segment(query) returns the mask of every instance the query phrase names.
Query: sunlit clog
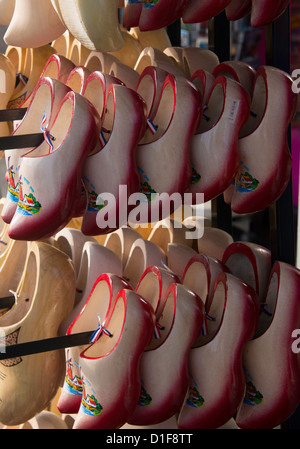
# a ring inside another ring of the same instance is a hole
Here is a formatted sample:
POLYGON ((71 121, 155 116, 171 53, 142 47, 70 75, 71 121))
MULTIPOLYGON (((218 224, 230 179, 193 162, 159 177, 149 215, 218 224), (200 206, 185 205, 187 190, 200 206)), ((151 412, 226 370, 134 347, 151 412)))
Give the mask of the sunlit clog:
POLYGON ((276 427, 287 420, 296 409, 299 403, 299 357, 297 351, 293 350, 293 331, 299 328, 300 313, 299 300, 299 270, 284 262, 276 261, 271 270, 264 308, 259 319, 257 330, 253 339, 246 344, 243 354, 243 360, 246 382, 246 390, 244 398, 238 409, 236 420, 238 426, 245 429, 268 429, 276 427))
POLYGON ((159 326, 152 339, 150 344, 143 353, 140 364, 140 372, 142 385, 140 397, 136 408, 128 421, 132 424, 145 425, 156 424, 172 417, 181 407, 185 397, 189 382, 188 361, 191 347, 201 331, 203 319, 203 304, 196 294, 181 284, 173 284, 167 292, 162 311, 162 315, 158 318, 159 326), (171 377, 167 373, 172 373, 171 377))
POLYGON ((154 329, 154 315, 152 307, 135 292, 131 290, 125 289, 120 291, 109 319, 105 325, 105 329, 97 340, 81 353, 79 361, 81 375, 83 382, 83 391, 81 405, 73 426, 74 429, 117 429, 126 423, 132 414, 138 401, 141 387, 140 372, 140 360, 143 352, 151 340, 154 329), (119 397, 123 398, 120 403, 119 397))
POLYGON ((269 206, 280 197, 286 188, 290 178, 292 161, 287 139, 287 129, 295 113, 297 105, 297 96, 292 89, 292 78, 286 73, 274 67, 268 66, 261 66, 256 72, 255 82, 251 106, 251 113, 245 125, 241 130, 239 142, 240 165, 235 180, 235 187, 231 199, 231 210, 237 213, 250 213, 259 211, 269 206))
POLYGON ((87 235, 96 235, 108 233, 127 223, 128 214, 126 210, 129 196, 139 190, 139 179, 136 166, 136 153, 137 145, 144 132, 145 126, 144 103, 140 96, 133 90, 123 85, 111 84, 108 88, 105 103, 106 112, 103 116, 102 127, 99 136, 102 149, 86 158, 83 168, 83 179, 88 195, 88 204, 82 220, 82 232, 87 235), (122 142, 122 149, 120 145, 120 138, 122 142))
MULTIPOLYGON (((40 79, 31 96, 29 105, 24 116, 12 134, 18 136, 26 134, 39 133, 42 127, 45 129, 52 124, 64 97, 70 89, 63 83, 49 77, 45 77, 40 79)), ((16 210, 19 198, 19 173, 20 157, 34 148, 20 148, 20 149, 5 150, 5 158, 8 177, 8 182, 6 200, 1 213, 2 218, 6 223, 10 223, 16 210)))
MULTIPOLYGON (((130 288, 128 284, 117 275, 104 273, 98 276, 90 292, 85 304, 67 330, 67 335, 90 331, 97 330, 99 325, 105 326, 120 290, 124 288, 130 288)), ((66 363, 66 371, 64 383, 57 405, 58 409, 61 413, 77 413, 81 404, 83 384, 79 366, 79 359, 80 353, 90 345, 83 345, 75 346, 65 349, 66 363)))
MULTIPOLYGON (((74 287, 75 277, 74 270, 69 258, 60 251, 47 243, 37 242, 31 242, 29 248, 22 278, 15 293, 17 300, 14 306, 0 318, 1 338, 2 343, 14 344, 56 337, 59 324, 70 312, 73 306, 75 291, 74 287)), ((61 381, 65 367, 64 358, 64 351, 59 350, 58 350, 1 360, 1 387, 0 422, 7 425, 17 425, 26 422, 44 409, 55 395, 61 381)))
POLYGON ((112 54, 114 56, 118 59, 124 64, 132 68, 134 68, 137 60, 141 51, 142 51, 142 47, 138 39, 133 36, 128 30, 121 26, 121 31, 124 41, 124 43, 121 49, 116 51, 113 51, 112 54))
POLYGON ((70 51, 74 38, 71 34, 68 29, 63 33, 63 34, 56 39, 52 41, 51 45, 56 51, 56 53, 68 59, 71 59, 69 58, 70 54, 70 51))
POLYGON ((0 21, 0 25, 7 26, 8 26, 12 18, 14 12, 15 4, 15 0, 1 0, 0 3, 0 14, 1 18, 0 21))
POLYGON ((75 65, 76 66, 84 66, 86 61, 90 54, 91 50, 87 49, 78 39, 74 38, 73 39, 70 47, 69 54, 69 58, 75 65))
POLYGON ((86 157, 95 146, 99 131, 100 119, 94 107, 81 95, 73 91, 69 91, 62 101, 52 126, 48 130, 49 134, 40 145, 33 150, 20 157, 19 184, 19 198, 17 208, 9 226, 9 234, 11 238, 20 239, 35 240, 55 234, 66 225, 73 215, 74 204, 80 195, 82 187, 81 183, 82 167, 86 157), (64 160, 68 160, 67 169, 65 170, 64 160), (51 182, 55 182, 55 188, 51 189, 51 182), (51 169, 53 176, 49 175, 51 169))
POLYGON ((162 51, 166 48, 171 46, 171 41, 167 31, 167 27, 163 27, 163 28, 151 31, 141 31, 138 26, 130 28, 130 32, 134 37, 138 39, 143 49, 147 47, 151 47, 156 48, 162 51))
POLYGON ((243 398, 245 390, 245 381, 242 358, 243 350, 247 342, 253 337, 256 323, 256 311, 252 295, 256 293, 248 285, 229 273, 221 273, 217 279, 214 294, 209 308, 206 309, 202 339, 197 347, 193 347, 190 352, 189 361, 190 384, 185 400, 178 417, 178 426, 182 429, 208 429, 217 428, 228 422, 234 415, 243 398))
POLYGON ((211 19, 223 11, 229 4, 231 0, 190 0, 184 9, 182 13, 182 19, 184 23, 192 23, 203 22, 211 19))
POLYGON ((238 170, 240 162, 240 156, 238 146, 238 137, 241 129, 249 117, 250 107, 250 97, 244 88, 237 82, 223 76, 219 75, 215 80, 203 111, 204 115, 197 131, 193 137, 191 143, 191 153, 190 157, 193 169, 193 174, 188 191, 193 194, 193 203, 197 204, 196 193, 202 193, 204 197, 203 201, 206 202, 215 198, 221 194, 232 184, 238 170))
POLYGON ((83 44, 87 48, 91 50, 106 51, 115 51, 120 49, 124 44, 124 40, 120 28, 118 20, 118 0, 85 0, 84 2, 80 0, 58 0, 61 15, 65 25, 75 38, 83 44), (98 19, 95 21, 95 16, 98 19))

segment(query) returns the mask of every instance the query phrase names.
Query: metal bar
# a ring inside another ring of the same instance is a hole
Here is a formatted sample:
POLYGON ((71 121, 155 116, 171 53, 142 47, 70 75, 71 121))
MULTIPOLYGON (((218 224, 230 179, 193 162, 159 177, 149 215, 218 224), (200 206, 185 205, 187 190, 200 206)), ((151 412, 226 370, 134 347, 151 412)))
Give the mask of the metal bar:
MULTIPOLYGON (((289 183, 283 195, 269 208, 270 230, 270 240, 272 255, 274 260, 279 260, 295 265, 295 254, 296 250, 294 212, 292 186, 292 173, 289 183)), ((266 64, 276 67, 290 74, 290 6, 286 11, 274 22, 266 26, 265 33, 266 64)), ((291 127, 289 127, 287 139, 291 151, 291 127)))
POLYGON ((27 108, 18 108, 14 109, 6 109, 0 110, 0 122, 12 121, 17 120, 21 120, 24 116, 27 110, 27 108))
POLYGON ((174 23, 167 26, 167 32, 170 39, 171 43, 173 47, 180 47, 181 45, 181 23, 179 19, 174 22, 174 23))
POLYGON ((39 145, 43 142, 44 137, 43 133, 36 133, 32 134, 16 135, 0 137, 0 150, 10 150, 24 148, 35 147, 39 145))
MULTIPOLYGON (((225 11, 224 11, 209 21, 209 33, 208 35, 209 49, 216 54, 221 62, 227 61, 231 59, 230 32, 230 24, 226 16, 225 11)), ((226 204, 222 194, 211 202, 212 212, 212 225, 225 231, 232 234, 232 214, 230 206, 226 204)))

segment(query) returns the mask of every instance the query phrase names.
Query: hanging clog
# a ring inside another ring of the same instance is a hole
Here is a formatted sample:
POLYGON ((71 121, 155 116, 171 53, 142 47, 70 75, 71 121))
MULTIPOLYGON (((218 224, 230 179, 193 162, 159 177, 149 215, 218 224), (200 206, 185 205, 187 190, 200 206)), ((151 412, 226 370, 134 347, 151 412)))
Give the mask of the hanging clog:
POLYGON ((292 89, 293 80, 288 74, 274 67, 268 66, 261 66, 256 72, 255 84, 252 98, 251 113, 240 134, 239 144, 240 164, 235 180, 235 186, 231 199, 231 208, 234 213, 250 213, 259 211, 269 206, 279 198, 286 188, 290 177, 292 162, 287 140, 287 129, 295 113, 297 105, 297 96, 292 89))
POLYGON ((227 7, 225 9, 227 19, 231 21, 239 20, 245 17, 249 14, 250 14, 252 6, 252 0, 231 0, 227 7))
POLYGON ((237 411, 236 420, 238 427, 245 429, 267 429, 274 428, 287 420, 296 409, 299 403, 299 356, 293 349, 293 331, 299 328, 300 316, 299 298, 300 272, 295 267, 283 262, 275 261, 270 274, 268 289, 266 294, 264 308, 260 316, 256 333, 253 339, 246 344, 243 354, 243 360, 246 382, 246 390, 244 398, 237 411))
POLYGON ((151 342, 142 355, 140 364, 141 392, 136 408, 128 420, 129 424, 142 425, 156 424, 170 418, 179 411, 184 400, 189 383, 188 360, 191 346, 201 331, 203 319, 203 305, 195 293, 180 284, 172 284, 166 295, 161 315, 158 319, 157 328, 151 342))
POLYGON ((151 4, 144 3, 142 9, 140 13, 138 25, 141 31, 150 31, 163 28, 171 24, 181 17, 183 11, 189 0, 178 0, 175 3, 171 0, 161 0, 158 2, 154 2, 151 4))
POLYGON ((146 114, 147 119, 151 120, 156 111, 159 101, 164 82, 168 74, 165 70, 158 67, 151 66, 147 66, 141 73, 135 90, 143 99, 145 101, 147 110, 145 116, 146 114))
POLYGON ((141 31, 138 26, 130 28, 130 32, 140 43, 143 49, 147 47, 151 47, 156 48, 162 51, 166 48, 172 46, 171 41, 167 31, 167 27, 163 27, 163 28, 151 31, 141 31))
POLYGON ((152 230, 148 238, 148 240, 153 242, 157 245, 167 254, 169 243, 180 243, 192 247, 192 240, 187 238, 186 239, 188 230, 183 224, 173 219, 167 218, 165 220, 159 221, 154 225, 152 230))
MULTIPOLYGON (((10 59, 6 56, 4 54, 0 54, 0 109, 7 109, 9 100, 13 94, 15 88, 16 78, 16 70, 14 65, 10 59)), ((12 131, 12 123, 4 121, 0 123, 0 136, 4 137, 10 135, 12 131)), ((0 151, 0 157, 3 157, 4 153, 3 151, 0 151)))
POLYGON ((290 0, 279 0, 276 2, 269 0, 252 0, 252 5, 251 14, 250 18, 251 26, 255 28, 264 26, 277 20, 286 10, 290 4, 290 0))
POLYGON ((129 88, 135 90, 139 80, 139 73, 134 69, 130 67, 118 60, 117 60, 113 62, 112 63, 107 72, 109 74, 117 78, 125 85, 129 88))
POLYGON ((202 340, 197 347, 191 349, 189 357, 189 367, 190 379, 189 388, 178 418, 178 425, 180 429, 215 429, 227 423, 234 415, 243 398, 245 390, 245 379, 243 370, 242 359, 243 350, 246 344, 254 336, 256 321, 256 310, 253 299, 254 290, 234 276, 228 273, 221 273, 217 279, 214 294, 210 306, 205 312, 202 340))
POLYGON ((97 71, 102 72, 108 74, 111 66, 113 62, 118 62, 118 59, 110 53, 109 52, 91 51, 88 57, 85 62, 84 66, 91 72, 97 71))
POLYGON ((62 101, 54 122, 45 135, 44 141, 36 148, 20 157, 19 182, 19 198, 17 208, 9 226, 9 234, 11 238, 17 239, 36 240, 47 237, 56 233, 66 225, 73 215, 74 203, 80 195, 82 187, 81 183, 82 167, 85 159, 91 150, 95 147, 100 127, 100 119, 94 107, 81 95, 73 91, 69 91, 62 101), (64 160, 68 161, 66 171, 64 160), (55 184, 55 188, 51 189, 51 183, 55 184), (48 174, 52 172, 52 177, 48 174))
POLYGON ((128 213, 123 207, 128 205, 128 198, 139 189, 139 179, 136 167, 135 158, 137 145, 145 129, 144 102, 136 92, 125 86, 112 83, 108 88, 105 104, 106 111, 103 117, 102 126, 99 136, 102 150, 90 155, 86 160, 83 167, 83 178, 88 195, 88 204, 82 220, 82 232, 87 235, 96 235, 108 233, 127 223, 128 213), (120 138, 122 142, 122 149, 120 145, 120 138), (99 170, 102 175, 99 177, 99 170))
POLYGON ((123 275, 128 281, 134 290, 135 289, 142 275, 148 267, 152 266, 156 266, 164 268, 166 264, 166 256, 162 249, 154 243, 144 239, 140 238, 135 240, 132 245, 129 253, 128 258, 123 271, 123 275))
POLYGON ((89 57, 91 50, 85 47, 78 39, 74 38, 73 39, 70 48, 69 54, 69 58, 75 65, 76 66, 84 66, 88 57, 89 57))
POLYGON ((215 67, 212 73, 216 77, 219 75, 223 75, 228 77, 236 81, 241 84, 244 89, 252 96, 255 79, 256 70, 249 64, 245 61, 233 60, 229 60, 231 61, 226 61, 219 64, 215 67))
POLYGON ((224 11, 226 7, 230 4, 231 0, 190 0, 184 9, 182 13, 182 19, 184 23, 195 23, 208 21, 223 11, 224 11))
POLYGON ((104 245, 106 248, 114 252, 118 257, 121 261, 123 267, 125 267, 132 245, 140 236, 138 232, 131 228, 126 226, 124 226, 108 234, 105 240, 104 245))
POLYGON ((184 77, 184 71, 166 54, 161 50, 154 47, 148 47, 144 48, 141 52, 134 68, 135 71, 141 75, 146 66, 151 66, 158 67, 175 76, 184 77))
POLYGON ((136 2, 134 3, 130 0, 125 0, 122 19, 122 23, 124 27, 129 29, 133 27, 138 27, 139 23, 139 20, 143 6, 142 2, 136 2))
POLYGON ((177 275, 180 281, 182 281, 182 277, 187 264, 191 258, 197 254, 196 250, 191 247, 181 243, 168 243, 167 250, 167 266, 171 271, 177 275))
POLYGON ((73 36, 87 48, 91 50, 106 51, 115 51, 120 49, 124 44, 124 40, 120 28, 118 18, 118 0, 58 0, 59 9, 64 23, 73 36))
POLYGON ((83 89, 89 76, 91 73, 86 67, 80 66, 75 66, 70 72, 65 82, 66 85, 71 89, 76 92, 81 94, 83 93, 83 89))
POLYGON ((154 330, 154 315, 152 307, 135 292, 124 288, 119 293, 110 316, 99 338, 80 354, 79 362, 81 375, 83 382, 83 391, 81 405, 74 423, 73 429, 116 429, 127 423, 135 408, 139 397, 141 387, 140 372, 140 360, 143 352, 151 340, 154 330))
POLYGON ((74 63, 68 59, 68 58, 57 53, 51 55, 44 68, 41 74, 41 77, 47 77, 53 78, 62 82, 65 83, 69 76, 71 72, 75 67, 74 63))
POLYGON ((198 252, 214 257, 219 260, 222 260, 224 252, 229 245, 233 243, 233 239, 232 235, 222 229, 217 228, 208 226, 204 228, 203 235, 197 240, 198 246, 198 252))
POLYGON ((63 34, 56 39, 52 41, 51 46, 55 49, 56 53, 70 60, 70 49, 71 49, 74 38, 71 34, 68 29, 63 33, 63 34))
POLYGON ((38 48, 48 44, 65 32, 66 28, 64 24, 61 21, 50 0, 45 0, 42 2, 38 0, 15 0, 15 6, 12 18, 5 33, 3 38, 6 44, 19 47, 32 48, 38 48))
POLYGON ((193 194, 192 202, 197 205, 197 193, 202 193, 204 196, 203 201, 206 202, 215 198, 221 194, 232 184, 240 164, 240 157, 238 149, 238 137, 241 129, 249 117, 250 107, 250 97, 245 90, 240 84, 221 75, 219 75, 215 80, 206 103, 200 125, 191 142, 190 156, 192 165, 193 173, 188 191, 193 194))
MULTIPOLYGON (((83 307, 80 312, 71 324, 67 331, 67 335, 71 335, 89 331, 97 330, 99 325, 106 326, 106 323, 114 306, 117 297, 121 289, 131 287, 123 279, 116 275, 103 273, 96 280, 83 307)), ((77 413, 80 407, 82 396, 83 380, 80 372, 79 361, 80 354, 84 349, 89 347, 89 344, 76 346, 65 349, 66 365, 66 372, 63 387, 61 390, 57 405, 58 410, 62 413, 77 413)))
MULTIPOLYGON (((70 90, 64 83, 48 77, 43 77, 37 84, 34 91, 30 97, 29 104, 24 116, 12 134, 17 136, 35 133, 39 133, 48 126, 51 126, 58 111, 62 101, 67 92, 70 90)), ((19 198, 19 173, 20 157, 34 148, 20 148, 20 149, 5 150, 5 157, 8 179, 6 200, 1 213, 1 217, 6 223, 10 223, 16 210, 19 198)))
MULTIPOLYGON (((16 303, 9 311, 0 318, 1 336, 2 343, 9 345, 56 337, 58 328, 61 322, 72 310, 75 292, 74 286, 75 278, 74 270, 69 258, 63 253, 47 243, 39 242, 31 242, 29 248, 22 278, 16 292, 16 303)), ((47 406, 56 393, 61 381, 64 370, 64 351, 57 350, 0 360, 1 382, 0 422, 6 425, 17 425, 25 422, 33 417, 47 406)))
POLYGON ((260 245, 250 242, 234 242, 226 248, 223 254, 222 262, 227 266, 231 273, 252 287, 256 292, 260 302, 263 302, 266 292, 272 265, 272 259, 270 250, 260 245))
POLYGON ((182 47, 182 67, 184 70, 187 78, 189 78, 198 70, 204 70, 207 72, 212 73, 215 68, 220 62, 217 54, 212 51, 211 50, 199 47, 182 47))
POLYGON ((1 17, 0 21, 0 25, 7 26, 8 26, 12 18, 14 12, 15 4, 15 0, 1 0, 0 3, 0 17, 1 17))
POLYGON ((124 40, 124 44, 120 50, 114 51, 111 54, 114 56, 124 64, 134 69, 137 60, 141 51, 142 51, 142 47, 138 40, 131 34, 128 30, 121 26, 121 32, 124 40))
POLYGON ((130 216, 130 222, 134 223, 138 219, 140 223, 157 221, 168 217, 173 211, 174 205, 170 204, 169 197, 174 194, 183 196, 190 182, 191 177, 190 144, 199 120, 200 108, 200 95, 196 88, 187 80, 183 77, 175 77, 169 74, 165 80, 156 112, 148 126, 144 136, 140 141, 137 149, 136 162, 140 179, 140 191, 144 196, 138 207, 139 217, 130 216), (165 197, 159 197, 163 193, 165 197))
MULTIPOLYGON (((200 93, 202 101, 202 108, 205 107, 213 85, 215 81, 215 76, 211 73, 207 71, 202 69, 197 69, 193 74, 190 79, 190 80, 200 93)), ((199 127, 201 122, 200 120, 199 127)))

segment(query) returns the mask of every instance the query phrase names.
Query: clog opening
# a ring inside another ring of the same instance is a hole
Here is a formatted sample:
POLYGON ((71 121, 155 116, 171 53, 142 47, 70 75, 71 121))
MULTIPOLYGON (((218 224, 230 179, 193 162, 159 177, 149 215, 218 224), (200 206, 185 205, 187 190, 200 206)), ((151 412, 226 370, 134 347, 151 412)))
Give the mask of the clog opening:
POLYGON ((223 87, 222 83, 217 83, 208 99, 207 105, 204 105, 202 119, 199 126, 198 133, 203 133, 208 131, 216 125, 220 118, 224 108, 224 103, 225 101, 223 87))
POLYGON ((176 306, 175 291, 171 290, 166 298, 163 309, 159 317, 157 317, 156 327, 153 338, 148 346, 147 345, 146 351, 153 350, 157 348, 163 344, 167 338, 171 331, 174 322, 176 310, 176 306))
POLYGON ((99 318, 102 325, 107 316, 108 312, 111 306, 111 293, 110 288, 106 280, 100 280, 95 286, 91 293, 91 294, 81 312, 81 313, 74 322, 72 326, 72 334, 77 333, 83 332, 92 331, 97 329, 99 324, 99 318))
POLYGON ((96 358, 104 356, 112 351, 115 346, 118 342, 121 336, 123 329, 124 324, 126 317, 126 307, 125 302, 121 294, 116 300, 112 314, 110 319, 108 323, 104 326, 110 334, 102 333, 100 337, 96 342, 86 349, 84 356, 88 358, 96 358))
POLYGON ((68 239, 65 236, 61 235, 63 236, 58 236, 56 239, 59 249, 63 252, 68 255, 71 260, 74 260, 74 255, 72 250, 72 246, 68 239))
POLYGON ((154 142, 158 139, 165 133, 169 126, 171 122, 173 115, 176 101, 176 97, 172 83, 166 83, 164 88, 162 91, 158 106, 156 110, 152 121, 155 126, 148 126, 143 137, 140 142, 140 144, 146 144, 154 142))
POLYGON ((242 128, 238 137, 242 138, 254 132, 260 124, 265 112, 267 103, 267 91, 265 79, 262 75, 259 75, 255 82, 250 109, 250 113, 248 119, 245 124, 242 128))
POLYGON ((145 255, 142 249, 137 245, 130 254, 123 273, 126 279, 133 288, 135 289, 142 274, 146 268, 145 259, 145 255))
POLYGON ((95 78, 91 80, 90 79, 84 91, 84 97, 88 99, 94 106, 98 113, 100 117, 102 117, 104 105, 105 97, 104 89, 100 79, 95 78))
POLYGON ((36 255, 32 252, 30 252, 26 266, 21 280, 18 287, 16 294, 16 302, 14 306, 5 314, 0 318, 0 326, 9 326, 17 323, 25 317, 29 311, 34 297, 36 287, 37 277, 37 266, 36 255))
MULTIPOLYGON (((150 271, 145 274, 145 275, 141 280, 135 291, 146 300, 152 307, 155 313, 160 301, 161 289, 160 284, 160 280, 156 274, 150 271)), ((165 300, 162 297, 161 300, 165 300)))
POLYGON ((139 95, 144 99, 147 108, 146 111, 147 116, 148 116, 151 110, 153 103, 155 92, 155 87, 153 78, 149 75, 146 74, 140 81, 138 85, 136 90, 139 95))
POLYGON ((256 281, 256 278, 253 266, 247 255, 240 253, 235 253, 228 257, 225 263, 231 273, 252 287, 256 292, 258 288, 256 281))
POLYGON ((80 48, 79 43, 74 40, 71 48, 70 53, 69 59, 77 66, 81 65, 80 63, 81 57, 80 52, 80 48))
POLYGON ((279 285, 278 273, 274 271, 270 279, 269 285, 264 303, 261 303, 261 310, 259 318, 257 327, 254 338, 256 338, 260 336, 267 330, 271 323, 273 319, 277 301, 279 285))
POLYGON ((65 84, 75 92, 80 93, 82 92, 83 84, 83 77, 81 73, 75 70, 70 74, 65 84))
POLYGON ((198 295, 204 304, 206 302, 208 295, 209 288, 208 283, 208 276, 207 271, 203 263, 199 262, 193 262, 186 271, 184 275, 183 284, 198 295))
POLYGON ((108 249, 112 251, 118 256, 120 260, 122 260, 124 253, 124 249, 120 236, 116 233, 113 232, 107 236, 104 246, 108 249))
POLYGON ((59 78, 59 68, 57 60, 53 60, 52 58, 47 64, 44 70, 43 77, 50 77, 50 78, 58 80, 59 78))
POLYGON ((207 312, 205 315, 205 323, 204 328, 205 330, 200 340, 200 344, 202 345, 206 344, 212 340, 216 335, 221 325, 226 304, 226 286, 221 281, 216 284, 214 293, 209 310, 207 312))
POLYGON ((91 55, 87 60, 85 66, 90 72, 98 71, 103 72, 103 65, 99 57, 91 55))

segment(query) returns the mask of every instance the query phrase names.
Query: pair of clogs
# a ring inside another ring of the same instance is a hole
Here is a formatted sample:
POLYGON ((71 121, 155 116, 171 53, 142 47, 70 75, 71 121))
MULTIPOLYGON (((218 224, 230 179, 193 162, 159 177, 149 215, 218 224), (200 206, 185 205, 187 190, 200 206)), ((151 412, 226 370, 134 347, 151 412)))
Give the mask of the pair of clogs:
MULTIPOLYGON (((2 352, 9 345, 56 337, 60 323, 71 311, 74 303, 75 293, 75 274, 73 264, 68 256, 49 243, 41 242, 31 242, 28 246, 22 275, 15 292, 15 303, 9 310, 0 317, 1 341, 2 352)), ((46 407, 55 395, 63 377, 65 366, 64 351, 56 350, 53 351, 10 358, 1 358, 0 362, 1 370, 1 385, 0 422, 6 425, 19 425, 32 418, 46 407)))
POLYGON ((187 3, 187 0, 179 0, 175 3, 169 0, 163 0, 150 2, 148 1, 139 1, 125 0, 123 15, 123 24, 125 28, 138 27, 142 31, 150 31, 160 29, 169 25, 181 17, 183 10, 187 3))
POLYGON ((228 20, 238 20, 250 14, 250 19, 252 27, 260 27, 268 24, 274 21, 284 13, 289 4, 289 0, 280 0, 275 2, 275 3, 269 0, 217 0, 212 1, 206 0, 191 0, 184 9, 182 13, 182 19, 184 23, 194 23, 206 21, 214 17, 225 10, 228 20))
POLYGON ((24 117, 14 132, 17 135, 38 132, 42 132, 44 136, 42 143, 33 149, 10 150, 6 155, 6 159, 8 174, 8 191, 7 195, 8 203, 2 210, 2 217, 9 225, 9 234, 12 239, 36 240, 53 234, 63 228, 74 215, 76 202, 82 191, 82 166, 87 155, 95 148, 98 138, 100 126, 100 117, 91 103, 80 94, 72 90, 62 82, 48 77, 42 77, 38 83, 24 117))
POLYGON ((135 292, 125 280, 115 275, 103 274, 97 280, 83 309, 68 330, 68 334, 96 329, 90 345, 72 348, 66 350, 67 371, 64 385, 57 406, 61 413, 65 411, 77 413, 73 428, 118 428, 126 422, 136 406, 140 394, 141 382, 139 372, 140 356, 150 341, 154 330, 154 313, 152 307, 139 294, 135 292))

